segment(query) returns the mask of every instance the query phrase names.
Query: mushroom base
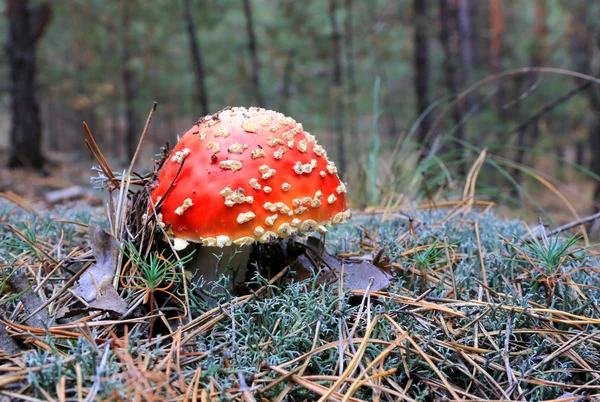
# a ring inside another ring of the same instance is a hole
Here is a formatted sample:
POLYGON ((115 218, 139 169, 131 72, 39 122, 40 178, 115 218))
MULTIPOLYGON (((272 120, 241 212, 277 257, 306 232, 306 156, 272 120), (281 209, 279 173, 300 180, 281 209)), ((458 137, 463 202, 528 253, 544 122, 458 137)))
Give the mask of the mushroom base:
POLYGON ((194 257, 190 262, 186 264, 186 269, 191 273, 193 282, 202 284, 202 289, 209 294, 209 302, 214 303, 220 298, 235 291, 238 283, 244 282, 246 275, 251 250, 251 246, 238 246, 234 245, 223 247, 214 247, 197 245, 195 251, 194 257), (227 279, 221 279, 224 275, 227 279))
POLYGON ((249 283, 254 279, 257 269, 264 278, 271 278, 287 266, 294 265, 300 255, 304 253, 304 246, 295 242, 294 239, 280 239, 274 242, 264 244, 256 242, 251 245, 242 246, 212 247, 197 245, 193 260, 186 264, 186 268, 192 275, 192 282, 201 284, 202 289, 208 294, 207 301, 212 304, 216 304, 219 299, 228 294, 238 295, 246 293, 253 288, 249 283), (228 279, 222 279, 223 275, 228 279))

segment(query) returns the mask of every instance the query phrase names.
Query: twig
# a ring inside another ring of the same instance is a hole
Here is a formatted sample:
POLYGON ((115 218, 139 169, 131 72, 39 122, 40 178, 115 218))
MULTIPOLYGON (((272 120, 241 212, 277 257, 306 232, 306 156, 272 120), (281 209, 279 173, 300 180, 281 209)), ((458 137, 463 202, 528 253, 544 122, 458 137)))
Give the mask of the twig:
POLYGON ((127 173, 128 178, 131 174, 139 153, 142 145, 145 139, 147 134, 154 114, 157 106, 157 102, 154 102, 150 112, 149 113, 146 123, 139 141, 135 152, 130 163, 127 173))
POLYGON ((569 76, 589 81, 590 83, 600 84, 600 78, 595 77, 587 74, 582 73, 559 68, 547 67, 525 67, 516 69, 504 71, 500 73, 489 76, 475 83, 457 95, 439 114, 431 125, 429 130, 425 138, 428 139, 432 137, 434 132, 438 127, 440 123, 452 109, 454 107, 466 97, 479 88, 483 86, 504 78, 516 75, 536 72, 546 74, 556 74, 569 76))
POLYGON ((544 115, 550 112, 558 106, 565 102, 578 93, 586 89, 591 85, 591 81, 584 81, 583 83, 576 87, 568 91, 547 104, 535 113, 520 122, 516 127, 511 130, 512 133, 517 132, 525 128, 532 123, 537 120, 544 115))
POLYGON ((256 402, 256 400, 250 391, 250 389, 247 384, 245 380, 244 374, 242 371, 238 371, 239 390, 242 394, 244 402, 256 402))
POLYGON ((86 122, 83 122, 83 126, 87 136, 89 140, 85 140, 86 147, 98 163, 100 168, 103 172, 106 177, 112 182, 115 187, 118 187, 118 183, 116 179, 103 154, 97 144, 86 122))
MULTIPOLYGON (((594 221, 600 217, 600 212, 597 213, 566 224, 561 226, 546 233, 545 232, 545 236, 551 236, 573 228, 580 225, 590 222, 594 221)), ((540 240, 543 238, 544 234, 543 233, 536 236, 540 240)))
POLYGON ((489 291, 487 289, 488 283, 486 270, 480 237, 478 221, 475 221, 475 230, 478 248, 478 255, 479 257, 482 274, 482 281, 486 287, 485 292, 486 290, 486 297, 488 302, 491 300, 489 291))
POLYGON ((507 393, 509 395, 511 395, 515 388, 514 374, 511 367, 510 362, 510 357, 509 353, 510 347, 510 338, 512 334, 512 321, 515 313, 513 309, 510 309, 507 315, 504 346, 503 354, 505 366, 506 373, 509 386, 507 393))
POLYGON ((80 276, 84 274, 92 264, 85 264, 81 270, 80 270, 67 281, 63 287, 59 290, 42 305, 26 316, 22 321, 26 321, 33 316, 38 313, 60 297, 78 280, 80 276))

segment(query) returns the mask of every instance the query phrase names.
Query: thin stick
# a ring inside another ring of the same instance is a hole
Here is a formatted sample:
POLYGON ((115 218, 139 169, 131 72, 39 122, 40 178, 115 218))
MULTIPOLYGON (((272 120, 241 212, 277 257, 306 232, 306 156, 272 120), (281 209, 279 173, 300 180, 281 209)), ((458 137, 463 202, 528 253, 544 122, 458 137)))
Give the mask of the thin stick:
POLYGON ((85 141, 87 147, 90 152, 95 158, 99 164, 101 168, 107 177, 112 181, 115 186, 118 186, 116 179, 105 158, 99 147, 96 142, 86 122, 83 122, 83 126, 89 141, 85 141))
POLYGON ((548 103, 542 108, 522 121, 514 128, 510 132, 505 134, 517 132, 525 128, 530 124, 537 120, 545 114, 551 111, 563 103, 567 101, 572 97, 583 90, 587 89, 591 85, 591 81, 585 81, 577 87, 571 89, 562 95, 548 103))
POLYGON ((486 269, 484 261, 484 259, 481 247, 480 235, 479 230, 478 221, 475 221, 475 229, 478 248, 478 252, 482 273, 482 280, 486 288, 485 290, 486 292, 486 296, 488 303, 490 300, 490 294, 488 289, 487 288, 488 285, 486 269))
POLYGON ((515 382, 514 374, 511 367, 510 362, 510 338, 512 335, 512 322, 514 315, 514 310, 510 309, 508 313, 506 323, 505 337, 503 354, 504 359, 505 367, 509 388, 507 392, 509 396, 514 392, 515 382))
POLYGON ((149 129, 150 124, 157 107, 157 102, 154 102, 150 112, 149 113, 146 123, 139 141, 135 152, 130 163, 129 168, 127 172, 127 176, 130 176, 132 172, 134 166, 142 145, 145 139, 149 129))
MULTIPOLYGON (((600 212, 597 213, 566 224, 559 227, 550 231, 545 234, 546 236, 551 236, 573 228, 589 222, 595 221, 595 220, 600 218, 600 212)), ((537 235, 538 240, 543 238, 544 234, 537 235)))
POLYGON ((83 268, 70 278, 64 286, 54 295, 49 299, 46 302, 24 318, 23 321, 27 320, 36 314, 63 295, 66 291, 68 289, 76 282, 79 277, 85 273, 92 264, 86 264, 83 268))
POLYGON ((425 138, 427 140, 432 137, 433 133, 438 127, 440 123, 453 108, 467 96, 479 88, 483 86, 501 79, 515 75, 530 73, 556 74, 569 76, 589 81, 596 84, 600 84, 600 78, 595 77, 590 75, 564 69, 549 67, 525 67, 516 69, 504 71, 500 73, 484 78, 463 91, 459 94, 440 113, 432 124, 425 138))

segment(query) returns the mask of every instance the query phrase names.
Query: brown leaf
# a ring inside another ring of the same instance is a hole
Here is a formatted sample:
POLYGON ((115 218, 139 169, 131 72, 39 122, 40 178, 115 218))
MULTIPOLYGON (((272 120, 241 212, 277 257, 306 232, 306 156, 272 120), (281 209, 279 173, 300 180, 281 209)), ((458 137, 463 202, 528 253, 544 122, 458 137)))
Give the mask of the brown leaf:
MULTIPOLYGON (((357 261, 345 260, 330 254, 324 251, 319 239, 310 237, 306 246, 310 251, 308 254, 311 258, 306 255, 299 256, 293 269, 298 273, 295 279, 306 279, 308 275, 318 271, 318 268, 323 267, 327 270, 328 268, 337 274, 341 273, 343 265, 344 271, 344 288, 347 290, 366 290, 372 277, 373 279, 372 291, 378 291, 387 288, 390 284, 391 275, 366 260, 357 261), (320 267, 316 267, 312 261, 320 263, 320 267)), ((332 279, 333 275, 325 275, 325 279, 332 279)))
POLYGON ((93 302, 89 304, 90 309, 99 310, 115 313, 119 315, 124 315, 127 311, 127 303, 119 295, 112 285, 109 285, 104 291, 101 296, 97 298, 93 302))

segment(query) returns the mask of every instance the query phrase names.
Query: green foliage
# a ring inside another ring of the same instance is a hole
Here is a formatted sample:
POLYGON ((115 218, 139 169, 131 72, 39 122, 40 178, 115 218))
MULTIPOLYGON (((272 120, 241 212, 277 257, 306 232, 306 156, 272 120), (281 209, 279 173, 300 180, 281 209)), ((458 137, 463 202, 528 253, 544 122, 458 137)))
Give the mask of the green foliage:
POLYGON ((125 383, 124 378, 116 376, 120 370, 118 359, 109 343, 103 347, 92 344, 85 338, 79 338, 78 340, 65 344, 60 353, 56 351, 47 351, 33 350, 24 354, 24 359, 26 366, 29 370, 27 381, 33 388, 36 397, 46 400, 46 396, 42 391, 46 392, 50 395, 57 397, 57 385, 64 378, 67 383, 74 384, 78 382, 77 370, 80 370, 82 382, 81 386, 87 389, 95 389, 99 398, 112 397, 122 391, 125 383))
MULTIPOLYGON (((83 232, 77 231, 74 225, 57 222, 53 217, 81 222, 87 222, 91 221, 92 208, 82 203, 77 203, 58 207, 52 211, 38 211, 30 213, 17 207, 13 204, 0 198, 0 223, 0 245, 0 265, 5 267, 0 272, 0 304, 18 302, 19 295, 6 294, 5 289, 8 278, 28 264, 38 265, 41 259, 40 250, 18 236, 8 228, 7 224, 11 225, 21 233, 33 244, 57 244, 61 242, 74 245, 84 245, 88 242, 83 232)), ((62 248, 56 248, 54 252, 62 252, 62 248)))
POLYGON ((555 273, 560 267, 566 258, 573 253, 572 248, 581 240, 581 236, 572 236, 565 241, 557 236, 552 236, 552 237, 542 239, 545 241, 534 241, 526 242, 524 248, 529 256, 540 262, 540 267, 550 273, 555 273))
MULTIPOLYGON (((250 379, 253 374, 261 379, 251 385, 255 391, 283 375, 269 368, 281 365, 286 371, 298 369, 306 360, 285 364, 311 353, 303 375, 338 376, 340 334, 362 339, 371 323, 375 322, 362 362, 372 361, 399 337, 398 325, 433 359, 436 368, 457 388, 467 389, 473 380, 480 384, 468 391, 481 398, 499 392, 489 379, 460 356, 467 352, 500 385, 505 381, 503 348, 508 324, 513 332, 509 339, 511 369, 517 373, 525 400, 557 399, 565 392, 562 388, 525 382, 521 378, 551 381, 578 386, 591 380, 581 373, 580 358, 594 368, 600 363, 596 346, 588 342, 572 342, 570 353, 561 353, 548 360, 561 344, 593 333, 600 315, 595 306, 600 300, 600 264, 592 254, 575 246, 576 238, 551 237, 539 245, 523 242, 528 232, 520 222, 477 211, 466 212, 450 220, 445 209, 407 211, 415 224, 411 235, 406 217, 385 219, 380 215, 362 215, 330 230, 326 246, 331 253, 363 253, 365 231, 385 252, 396 272, 388 292, 372 294, 369 301, 320 281, 320 276, 299 282, 270 284, 258 274, 253 280, 253 288, 266 287, 265 292, 245 298, 221 293, 224 303, 218 310, 197 297, 198 284, 190 284, 190 302, 195 323, 181 334, 186 346, 177 346, 173 337, 158 335, 155 341, 142 338, 144 324, 131 326, 131 335, 121 334, 118 339, 106 340, 107 331, 91 334, 99 342, 90 344, 87 337, 67 340, 48 335, 37 339, 48 346, 47 350, 34 350, 24 353, 29 395, 45 399, 42 389, 57 398, 57 384, 64 380, 68 399, 76 397, 80 379, 82 389, 97 393, 98 398, 128 398, 143 391, 136 379, 143 377, 156 386, 155 395, 172 398, 175 387, 183 393, 197 374, 199 390, 216 383, 221 397, 226 400, 237 386, 240 373, 250 379), (412 278, 414 269, 427 280, 428 288, 412 278), (427 291, 422 305, 410 303, 427 291), (545 275, 531 275, 535 263, 545 275), (561 320, 562 315, 571 314, 569 320, 561 320), (571 320, 580 320, 578 324, 567 324, 571 320), (552 297, 546 309, 549 293, 552 297)), ((388 353, 380 366, 382 370, 397 370, 387 376, 414 398, 425 400, 451 394, 436 385, 439 376, 415 348, 401 346, 388 353)), ((171 266, 177 263, 171 258, 165 261, 152 254, 145 258, 130 245, 125 245, 126 254, 139 269, 134 278, 149 289, 175 279, 171 266)), ((273 400, 288 384, 292 384, 289 398, 313 400, 317 396, 299 384, 284 381, 259 395, 273 400)), ((29 222, 55 241, 60 224, 41 218, 29 222)), ((373 393, 365 385, 354 396, 370 401, 373 393)), ((20 211, 9 218, 23 219, 29 215, 20 211)), ((347 351, 353 355, 360 344, 357 340, 347 351)), ((84 240, 76 231, 73 244, 84 240)), ((230 287, 225 277, 217 286, 230 287)), ((65 214, 76 215, 75 207, 65 214)))
POLYGON ((184 265, 192 259, 193 253, 188 254, 178 261, 175 256, 168 258, 158 254, 157 252, 151 253, 146 257, 142 256, 134 244, 129 240, 122 251, 127 258, 129 258, 132 265, 137 275, 125 276, 133 278, 141 282, 139 286, 149 292, 153 292, 167 284, 169 284, 179 280, 177 272, 178 267, 184 265))

